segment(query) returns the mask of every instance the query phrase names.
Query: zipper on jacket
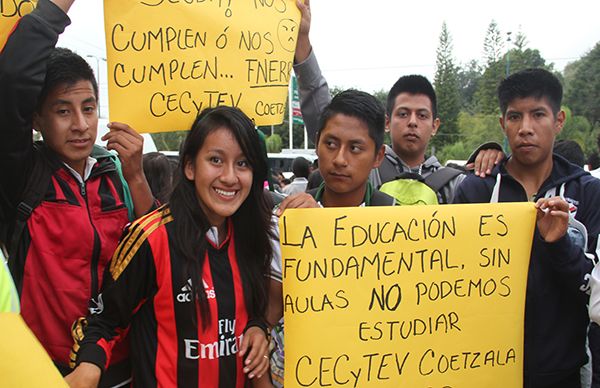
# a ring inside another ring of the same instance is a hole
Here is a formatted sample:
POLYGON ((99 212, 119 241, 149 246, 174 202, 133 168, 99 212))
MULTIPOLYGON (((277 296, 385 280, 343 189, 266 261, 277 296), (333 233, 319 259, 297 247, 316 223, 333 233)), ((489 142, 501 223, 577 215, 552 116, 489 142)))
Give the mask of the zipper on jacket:
POLYGON ((90 295, 90 299, 88 303, 88 306, 90 310, 97 307, 96 305, 97 303, 96 299, 98 295, 99 286, 98 273, 98 267, 100 256, 100 240, 99 235, 93 221, 90 210, 87 195, 86 185, 84 181, 84 183, 80 185, 80 190, 85 202, 90 224, 92 227, 94 234, 94 239, 92 256, 90 272, 91 276, 90 295))

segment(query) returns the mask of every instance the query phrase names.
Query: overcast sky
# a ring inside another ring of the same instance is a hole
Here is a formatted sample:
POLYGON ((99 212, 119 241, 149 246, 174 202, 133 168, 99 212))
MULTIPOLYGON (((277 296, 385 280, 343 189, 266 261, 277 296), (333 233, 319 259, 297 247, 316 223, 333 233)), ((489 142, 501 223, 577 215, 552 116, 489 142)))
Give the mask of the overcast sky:
MULTIPOLYGON (((496 21, 504 37, 511 30, 513 38, 519 29, 526 35, 529 48, 539 49, 542 56, 560 70, 590 50, 600 39, 600 1, 579 0, 555 1, 508 0, 495 2, 457 0, 453 1, 345 0, 311 0, 312 18, 311 39, 322 69, 330 85, 345 88, 354 87, 370 92, 389 88, 399 76, 416 73, 423 74, 432 80, 435 69, 435 54, 442 22, 446 21, 453 40, 455 61, 459 64, 481 59, 483 42, 488 25, 492 19, 496 21)), ((101 0, 78 0, 69 13, 73 22, 61 38, 60 44, 74 49, 82 56, 90 55, 105 59, 104 31, 101 0)), ((106 63, 99 59, 98 64, 101 69, 101 85, 106 86, 106 63)), ((96 59, 90 58, 91 66, 96 67, 96 59)))

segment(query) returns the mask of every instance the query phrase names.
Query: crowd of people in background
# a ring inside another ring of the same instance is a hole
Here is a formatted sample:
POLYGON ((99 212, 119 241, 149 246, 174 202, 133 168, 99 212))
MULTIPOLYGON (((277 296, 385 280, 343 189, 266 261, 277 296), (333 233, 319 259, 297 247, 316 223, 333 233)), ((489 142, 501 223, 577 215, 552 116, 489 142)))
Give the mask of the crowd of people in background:
POLYGON ((474 151, 465 169, 445 167, 427 151, 431 138, 442 131, 435 90, 425 76, 403 75, 390 88, 385 107, 369 93, 349 89, 332 97, 310 42, 310 1, 296 1, 302 15, 294 60, 306 129, 315 140, 318 165, 298 156, 292 163, 293 180, 289 181, 279 172, 269 171, 264 141, 247 115, 237 108, 220 106, 203 110, 193 123, 175 161, 158 152, 142 155, 142 137, 126 123, 110 122, 106 150, 94 145, 98 122, 98 84, 86 60, 69 50, 55 47, 58 37, 70 23, 67 13, 75 0, 39 0, 34 11, 19 21, 0 54, 0 240, 7 255, 0 264, 0 310, 20 314, 71 387, 163 386, 256 387, 283 386, 285 348, 281 258, 277 218, 290 208, 312 208, 464 203, 533 202, 537 211, 526 296, 523 386, 565 388, 600 387, 600 328, 589 320, 600 322, 600 267, 596 266, 600 249, 600 165, 590 165, 591 174, 583 170, 587 158, 574 141, 555 141, 565 122, 560 81, 547 70, 529 69, 512 74, 498 84, 500 126, 512 150, 507 156, 499 144, 487 142, 474 151), (42 133, 43 141, 33 142, 32 129, 42 133), (390 133, 391 144, 384 144, 384 132, 390 133), (205 344, 218 344, 206 355, 205 344))

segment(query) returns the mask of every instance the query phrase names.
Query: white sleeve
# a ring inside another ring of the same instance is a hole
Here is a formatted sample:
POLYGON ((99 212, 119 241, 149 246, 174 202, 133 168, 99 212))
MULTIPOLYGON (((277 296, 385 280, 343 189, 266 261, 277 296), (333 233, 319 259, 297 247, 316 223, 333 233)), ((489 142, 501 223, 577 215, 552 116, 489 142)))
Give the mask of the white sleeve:
POLYGON ((278 217, 274 216, 272 218, 272 230, 275 238, 271 239, 272 250, 273 252, 271 260, 270 272, 269 277, 274 280, 282 282, 281 252, 280 247, 279 234, 278 217))

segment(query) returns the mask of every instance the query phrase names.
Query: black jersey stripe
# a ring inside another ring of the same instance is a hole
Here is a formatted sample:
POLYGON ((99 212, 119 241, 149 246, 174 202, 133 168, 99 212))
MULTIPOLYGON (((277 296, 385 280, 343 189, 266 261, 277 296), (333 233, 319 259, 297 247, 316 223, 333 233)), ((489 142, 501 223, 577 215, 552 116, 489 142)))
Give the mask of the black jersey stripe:
MULTIPOLYGON (((198 387, 199 370, 198 363, 198 324, 200 324, 196 311, 191 282, 184 259, 176 252, 173 244, 169 246, 171 265, 172 290, 174 299, 174 318, 178 336, 177 343, 177 379, 179 388, 190 387, 198 387)), ((173 242, 173 228, 167 228, 169 235, 169 240, 173 242)), ((196 286, 199 292, 203 289, 201 284, 196 286)))
POLYGON ((236 369, 236 353, 230 354, 230 349, 228 345, 231 338, 235 338, 235 320, 230 319, 236 316, 236 304, 232 270, 229 263, 227 251, 228 245, 218 250, 211 246, 207 250, 209 250, 210 269, 213 281, 214 291, 217 296, 217 317, 212 317, 214 326, 218 331, 219 341, 228 341, 223 344, 223 353, 219 359, 219 388, 234 388, 237 378, 235 373, 236 369))

